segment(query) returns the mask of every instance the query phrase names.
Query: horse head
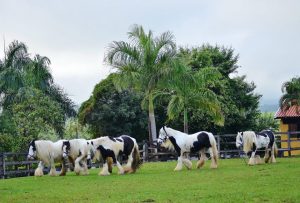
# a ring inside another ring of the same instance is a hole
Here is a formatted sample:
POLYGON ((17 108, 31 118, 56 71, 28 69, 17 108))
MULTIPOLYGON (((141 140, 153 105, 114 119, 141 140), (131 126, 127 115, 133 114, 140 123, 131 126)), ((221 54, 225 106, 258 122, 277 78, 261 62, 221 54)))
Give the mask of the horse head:
POLYGON ((238 133, 236 137, 236 146, 237 148, 241 148, 243 144, 243 132, 238 132, 238 133))
POLYGON ((35 140, 32 140, 29 145, 28 153, 27 158, 28 159, 34 159, 36 156, 36 147, 35 140))
POLYGON ((62 149, 63 151, 63 158, 67 158, 70 150, 70 142, 68 141, 63 141, 62 149))
POLYGON ((166 128, 165 126, 161 128, 159 132, 159 136, 157 140, 158 145, 161 145, 166 142, 169 138, 169 136, 167 132, 167 126, 166 128))
POLYGON ((93 143, 94 145, 93 141, 89 140, 87 142, 88 152, 87 156, 87 160, 89 160, 93 159, 95 153, 94 152, 94 148, 93 143))

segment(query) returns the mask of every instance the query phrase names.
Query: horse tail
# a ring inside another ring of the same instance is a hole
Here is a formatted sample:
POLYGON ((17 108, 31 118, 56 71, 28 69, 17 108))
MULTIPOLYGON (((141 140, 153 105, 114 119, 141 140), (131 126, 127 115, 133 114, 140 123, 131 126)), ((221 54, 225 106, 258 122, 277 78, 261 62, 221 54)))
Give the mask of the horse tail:
POLYGON ((277 157, 278 157, 278 148, 276 143, 274 139, 274 145, 273 143, 274 147, 274 156, 277 157))
POLYGON ((211 141, 211 146, 214 162, 215 160, 216 166, 218 162, 218 153, 217 144, 214 136, 212 136, 213 139, 211 141))
POLYGON ((133 160, 131 166, 131 167, 133 171, 133 173, 136 172, 137 169, 140 168, 141 164, 142 166, 142 163, 139 152, 138 145, 135 143, 133 151, 133 160))

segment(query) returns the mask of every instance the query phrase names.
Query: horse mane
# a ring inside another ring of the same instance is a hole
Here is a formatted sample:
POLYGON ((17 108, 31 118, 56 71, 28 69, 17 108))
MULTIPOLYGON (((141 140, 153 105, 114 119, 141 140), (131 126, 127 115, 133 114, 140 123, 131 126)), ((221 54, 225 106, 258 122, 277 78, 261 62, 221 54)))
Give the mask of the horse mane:
POLYGON ((177 136, 175 135, 184 136, 189 135, 187 134, 182 132, 174 129, 173 128, 165 127, 165 129, 167 132, 169 136, 174 136, 174 135, 177 136), (170 133, 172 133, 172 135, 170 135, 168 131, 172 131, 170 133))
POLYGON ((256 136, 255 132, 251 131, 246 131, 244 132, 243 133, 243 151, 246 153, 252 150, 253 144, 254 143, 256 142, 256 136))

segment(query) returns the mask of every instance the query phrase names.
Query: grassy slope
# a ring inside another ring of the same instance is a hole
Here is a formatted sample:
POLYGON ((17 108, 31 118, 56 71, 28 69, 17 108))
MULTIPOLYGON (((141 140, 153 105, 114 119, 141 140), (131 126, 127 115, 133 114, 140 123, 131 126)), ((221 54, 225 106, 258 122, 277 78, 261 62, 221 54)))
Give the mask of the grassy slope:
POLYGON ((116 167, 113 174, 107 177, 97 176, 99 169, 90 170, 90 176, 76 176, 72 173, 68 173, 67 177, 52 177, 46 176, 38 178, 34 177, 15 178, 15 179, 0 180, 0 202, 112 202, 149 202, 153 201, 158 202, 203 202, 300 202, 300 158, 288 158, 284 159, 278 159, 278 163, 274 165, 260 165, 253 167, 246 166, 243 160, 238 159, 232 160, 220 160, 220 164, 218 169, 214 170, 209 169, 208 162, 203 169, 199 170, 194 169, 190 171, 185 169, 180 172, 173 172, 176 162, 158 163, 146 163, 142 167, 136 174, 125 175, 121 176, 116 174, 116 167))

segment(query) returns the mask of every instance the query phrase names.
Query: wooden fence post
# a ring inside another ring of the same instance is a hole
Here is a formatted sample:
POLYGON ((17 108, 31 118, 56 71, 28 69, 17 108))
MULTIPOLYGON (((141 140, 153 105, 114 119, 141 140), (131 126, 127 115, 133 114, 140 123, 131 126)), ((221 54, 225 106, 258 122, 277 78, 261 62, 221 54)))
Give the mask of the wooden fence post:
POLYGON ((6 174, 6 171, 5 166, 6 168, 5 163, 5 153, 2 153, 2 170, 3 174, 2 178, 4 179, 6 174))
POLYGON ((148 145, 146 141, 145 142, 143 146, 143 158, 144 162, 148 161, 148 145))
POLYGON ((291 145, 290 132, 287 133, 288 137, 288 141, 287 139, 288 143, 288 156, 291 157, 291 145))
POLYGON ((221 148, 220 150, 220 135, 217 135, 217 145, 218 155, 220 158, 221 153, 220 155, 221 148))

